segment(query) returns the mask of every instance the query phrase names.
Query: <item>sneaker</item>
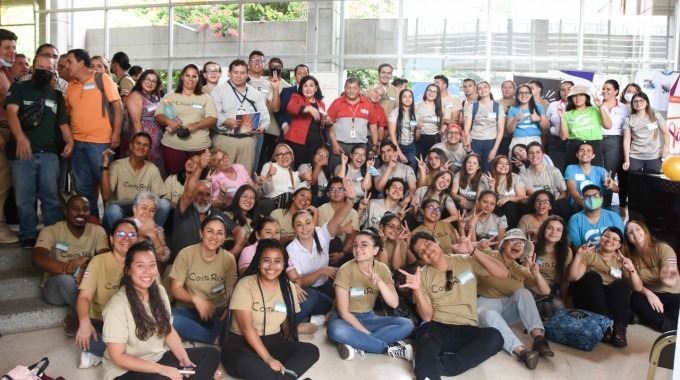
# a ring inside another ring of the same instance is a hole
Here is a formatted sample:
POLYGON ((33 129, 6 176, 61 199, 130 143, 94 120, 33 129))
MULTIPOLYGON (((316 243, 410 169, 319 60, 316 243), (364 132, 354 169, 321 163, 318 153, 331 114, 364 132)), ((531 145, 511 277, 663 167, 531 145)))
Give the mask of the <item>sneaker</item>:
POLYGON ((325 324, 326 320, 326 319, 324 315, 315 315, 310 317, 310 323, 311 323, 319 327, 321 327, 325 324))
POLYGON ((82 352, 81 354, 79 368, 81 369, 85 369, 97 366, 99 364, 102 362, 102 358, 88 352, 82 352))
POLYGON ((388 346, 386 354, 387 355, 392 358, 399 358, 404 359, 408 361, 413 361, 413 351, 412 346, 402 341, 400 341, 395 344, 388 346))
POLYGON ((33 247, 34 249, 36 243, 36 239, 32 238, 27 238, 21 240, 22 249, 27 250, 33 250, 33 247))
POLYGON ((348 361, 353 359, 355 354, 355 349, 352 347, 346 344, 337 344, 336 347, 337 350, 339 355, 342 360, 346 360, 348 361))
POLYGON ((64 319, 63 322, 64 334, 69 337, 75 337, 77 333, 79 326, 79 320, 74 316, 70 314, 67 314, 64 319))
POLYGON ((0 222, 0 243, 15 243, 19 241, 19 237, 12 231, 10 230, 4 222, 0 222))

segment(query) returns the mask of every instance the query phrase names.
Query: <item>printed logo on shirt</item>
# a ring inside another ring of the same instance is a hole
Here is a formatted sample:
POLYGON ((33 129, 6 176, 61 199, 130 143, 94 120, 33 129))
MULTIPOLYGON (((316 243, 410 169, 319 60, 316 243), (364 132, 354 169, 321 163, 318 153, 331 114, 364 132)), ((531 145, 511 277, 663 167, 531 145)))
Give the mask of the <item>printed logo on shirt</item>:
POLYGON ((200 275, 194 272, 190 272, 188 276, 189 280, 198 282, 207 281, 224 281, 224 277, 219 275, 215 273, 204 275, 200 275))

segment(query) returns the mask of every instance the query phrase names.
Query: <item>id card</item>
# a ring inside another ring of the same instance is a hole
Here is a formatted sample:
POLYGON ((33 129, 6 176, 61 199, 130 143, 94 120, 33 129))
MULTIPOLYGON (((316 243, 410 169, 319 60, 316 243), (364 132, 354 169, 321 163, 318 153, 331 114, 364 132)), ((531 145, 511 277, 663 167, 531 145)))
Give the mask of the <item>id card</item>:
POLYGON ((222 283, 214 285, 212 288, 212 293, 219 293, 225 290, 225 286, 223 282, 222 283))
POLYGON ((157 108, 157 104, 154 104, 147 107, 147 112, 154 112, 157 108))
POLYGON ((350 136, 352 139, 356 138, 356 131, 352 129, 350 132, 350 136))
POLYGON ((576 173, 574 177, 576 181, 584 181, 586 179, 585 174, 581 173, 576 173))
POLYGON ((497 116, 498 115, 494 112, 490 112, 488 115, 488 118, 495 119, 497 116))
POLYGON ((535 259, 535 263, 539 265, 539 266, 544 264, 544 259, 541 257, 535 259))
POLYGON ((469 269, 458 276, 458 278, 463 285, 467 284, 470 281, 476 277, 474 275, 469 269))
POLYGON ((610 275, 618 279, 621 279, 622 277, 622 271, 619 269, 611 267, 610 270, 610 275))
POLYGON ((274 311, 280 313, 286 313, 287 310, 286 307, 285 303, 281 302, 275 302, 274 305, 274 311))
POLYGON ((86 90, 91 90, 95 88, 95 84, 93 83, 87 83, 83 85, 83 89, 86 90))
POLYGON ((228 186, 226 192, 229 193, 234 192, 238 189, 234 186, 228 186))
POLYGON ((647 129, 649 130, 653 130, 658 128, 658 123, 656 122, 652 122, 654 123, 648 123, 647 125, 647 129))
POLYGON ((192 108, 197 109, 203 109, 203 105, 198 103, 193 103, 192 106, 192 108))
POLYGON ((363 297, 365 294, 365 289, 363 288, 350 288, 350 295, 352 298, 357 297, 363 297))

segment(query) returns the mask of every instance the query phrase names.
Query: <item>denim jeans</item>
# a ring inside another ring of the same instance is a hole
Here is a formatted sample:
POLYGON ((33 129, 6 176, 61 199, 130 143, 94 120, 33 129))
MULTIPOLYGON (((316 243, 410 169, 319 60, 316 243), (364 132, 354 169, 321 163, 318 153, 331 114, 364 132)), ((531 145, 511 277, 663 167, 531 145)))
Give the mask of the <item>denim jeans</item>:
POLYGON ((412 144, 406 145, 399 144, 399 147, 403 154, 407 157, 408 161, 406 164, 412 167, 415 173, 418 173, 418 165, 416 159, 416 145, 414 141, 412 144))
POLYGON ((481 158, 481 162, 483 173, 489 172, 490 168, 490 162, 488 161, 488 157, 490 152, 493 148, 495 143, 495 139, 491 140, 479 140, 471 139, 471 148, 474 153, 478 154, 481 158))
POLYGON ((23 160, 11 160, 12 178, 20 223, 20 235, 22 239, 31 238, 35 240, 38 236, 37 226, 39 222, 35 205, 36 198, 40 200, 43 219, 45 226, 53 225, 63 219, 63 210, 59 200, 58 180, 59 170, 59 157, 53 153, 33 153, 30 158, 23 160))
POLYGON ((99 217, 99 212, 97 204, 99 196, 94 192, 95 184, 99 183, 101 179, 102 152, 109 148, 111 144, 93 143, 75 141, 73 153, 71 158, 73 175, 77 192, 85 196, 89 200, 91 211, 91 215, 99 217))
MULTIPOLYGON (((109 201, 106 207, 103 220, 104 226, 109 232, 111 227, 117 220, 127 217, 131 217, 133 214, 132 210, 133 202, 132 200, 124 200, 122 201, 109 201)), ((160 226, 164 226, 165 223, 172 209, 170 202, 167 199, 161 198, 157 209, 154 216, 154 222, 160 226)))
POLYGON ((333 299, 320 290, 312 287, 310 287, 305 289, 307 296, 306 300, 300 304, 300 312, 296 313, 295 320, 296 325, 298 325, 304 321, 308 317, 314 315, 326 314, 333 307, 333 299))
POLYGON ((491 298, 479 297, 477 307, 480 327, 489 327, 497 329, 503 337, 504 342, 503 347, 505 351, 512 355, 514 349, 518 346, 524 346, 521 340, 512 332, 511 326, 521 322, 529 334, 535 329, 539 329, 544 330, 533 295, 527 288, 522 288, 515 291, 511 297, 497 298, 491 298))
POLYGON ((392 344, 409 336, 413 330, 413 323, 408 319, 400 317, 378 316, 372 311, 364 313, 352 313, 358 320, 370 333, 370 335, 358 330, 339 316, 337 309, 334 309, 328 324, 327 333, 328 337, 335 343, 347 344, 356 349, 372 353, 384 353, 388 345, 392 344))
POLYGON ((226 308, 216 308, 212 319, 207 321, 203 321, 196 309, 184 307, 172 307, 173 325, 180 336, 190 340, 213 344, 217 338, 224 324, 220 319, 223 313, 226 308))
POLYGON ((453 325, 432 321, 420 325, 415 344, 415 355, 414 372, 417 380, 422 380, 428 378, 432 380, 439 380, 443 376, 456 376, 480 364, 501 350, 503 343, 503 338, 498 330, 491 328, 480 328, 476 326, 464 325, 453 325))
POLYGON ((106 344, 103 339, 102 333, 103 329, 103 321, 97 320, 90 317, 90 322, 94 328, 96 332, 96 342, 94 335, 90 339, 90 349, 85 351, 102 358, 106 349, 106 344))
MULTIPOLYGON (((252 170, 254 170, 258 167, 261 153, 263 144, 264 142, 264 134, 260 134, 255 136, 256 138, 256 143, 254 159, 252 170)), ((301 158, 299 158, 299 163, 301 158)))
POLYGON ((51 274, 43 288, 43 295, 47 303, 58 306, 67 305, 71 306, 71 311, 75 311, 78 294, 78 285, 71 274, 51 274))

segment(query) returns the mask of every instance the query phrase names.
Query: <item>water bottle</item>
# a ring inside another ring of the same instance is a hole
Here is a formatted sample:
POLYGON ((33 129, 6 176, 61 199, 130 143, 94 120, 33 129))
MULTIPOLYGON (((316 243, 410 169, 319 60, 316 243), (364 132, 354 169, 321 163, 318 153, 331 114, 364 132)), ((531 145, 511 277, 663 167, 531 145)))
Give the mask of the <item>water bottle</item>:
POLYGON ((173 106, 168 99, 164 103, 163 112, 165 117, 169 119, 175 119, 176 117, 173 106))

